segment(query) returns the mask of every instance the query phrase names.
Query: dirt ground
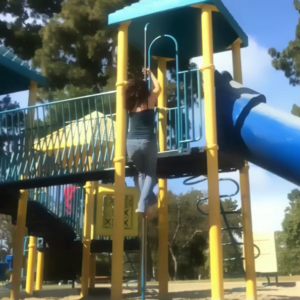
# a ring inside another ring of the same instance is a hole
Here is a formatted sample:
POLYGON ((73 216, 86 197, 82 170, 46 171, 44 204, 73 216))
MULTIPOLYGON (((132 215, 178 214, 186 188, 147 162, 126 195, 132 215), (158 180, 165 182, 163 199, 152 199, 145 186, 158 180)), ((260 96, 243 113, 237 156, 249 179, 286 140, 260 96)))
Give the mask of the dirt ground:
MULTIPOLYGON (((173 282, 169 284, 169 296, 168 300, 191 300, 193 299, 210 300, 210 284, 198 282, 190 283, 175 283, 173 282)), ((277 288, 274 284, 264 288, 258 282, 258 300, 300 300, 300 282, 283 282, 277 288)), ((64 287, 51 286, 53 287, 47 287, 42 291, 34 293, 33 297, 30 297, 24 293, 21 293, 21 298, 31 300, 80 300, 80 286, 78 286, 74 289, 64 286, 64 287)), ((228 282, 224 284, 225 300, 246 300, 245 289, 245 282, 228 282)), ((109 285, 98 285, 95 289, 91 291, 90 296, 86 299, 91 300, 110 300, 109 294, 110 292, 109 285)), ((124 286, 123 293, 123 299, 129 300, 134 299, 140 299, 134 285, 130 287, 124 286)), ((156 284, 149 285, 147 287, 147 300, 158 300, 158 290, 156 284)), ((0 299, 10 300, 8 291, 0 290, 0 299)))

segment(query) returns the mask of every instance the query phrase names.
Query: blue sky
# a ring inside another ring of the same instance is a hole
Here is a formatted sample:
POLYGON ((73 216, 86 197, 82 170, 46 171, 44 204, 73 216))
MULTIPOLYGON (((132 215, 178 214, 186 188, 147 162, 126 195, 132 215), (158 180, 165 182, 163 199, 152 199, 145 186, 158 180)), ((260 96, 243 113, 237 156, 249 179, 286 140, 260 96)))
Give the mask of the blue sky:
MULTIPOLYGON (((263 93, 267 98, 267 103, 271 106, 286 112, 290 112, 291 108, 294 103, 300 105, 300 88, 289 86, 288 81, 284 76, 282 72, 275 71, 271 65, 271 60, 267 52, 269 47, 275 47, 279 50, 283 49, 294 37, 295 29, 299 16, 293 7, 292 1, 282 0, 265 1, 253 0, 223 0, 224 3, 240 25, 249 36, 250 44, 248 48, 242 50, 243 73, 244 85, 263 93)), ((296 186, 251 164, 250 169, 250 178, 253 220, 253 227, 255 231, 279 230, 284 216, 284 209, 288 205, 287 194, 296 186)), ((224 70, 232 71, 231 60, 231 52, 220 54, 214 56, 216 68, 221 71, 224 70)), ((184 193, 191 188, 182 184, 182 179, 168 181, 168 187, 173 191, 179 193, 184 193)), ((13 99, 19 101, 23 107, 27 104, 28 92, 23 92, 13 95, 13 99)), ((231 187, 226 184, 220 184, 220 191, 222 194, 232 191, 231 187)), ((238 173, 220 175, 220 177, 230 177, 238 180, 238 173)), ((196 189, 201 189, 206 190, 206 184, 193 187, 196 189)), ((201 65, 201 59, 195 58, 194 61, 201 65)), ((236 197, 236 200, 240 201, 240 197, 236 197)))

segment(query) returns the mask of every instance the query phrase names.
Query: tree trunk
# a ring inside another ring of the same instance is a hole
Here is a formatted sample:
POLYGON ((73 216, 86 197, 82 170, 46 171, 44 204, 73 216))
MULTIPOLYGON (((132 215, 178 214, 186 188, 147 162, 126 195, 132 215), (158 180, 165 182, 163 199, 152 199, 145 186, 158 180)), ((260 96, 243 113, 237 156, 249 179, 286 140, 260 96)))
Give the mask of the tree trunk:
POLYGON ((176 256, 175 256, 171 246, 169 246, 169 250, 172 258, 173 259, 174 267, 174 279, 172 280, 177 280, 177 269, 178 267, 177 260, 176 256))

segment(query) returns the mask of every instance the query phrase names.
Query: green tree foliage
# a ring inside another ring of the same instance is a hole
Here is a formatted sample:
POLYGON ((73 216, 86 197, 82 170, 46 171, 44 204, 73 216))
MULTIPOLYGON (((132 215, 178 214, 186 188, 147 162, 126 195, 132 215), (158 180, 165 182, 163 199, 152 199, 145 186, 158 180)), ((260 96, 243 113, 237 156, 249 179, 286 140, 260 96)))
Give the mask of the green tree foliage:
MULTIPOLYGON (((269 53, 272 58, 272 65, 276 70, 280 70, 284 72, 285 76, 289 79, 289 83, 293 86, 297 86, 300 85, 300 54, 299 50, 300 46, 300 18, 296 27, 295 35, 295 39, 292 41, 290 41, 287 47, 281 51, 274 48, 269 48, 269 53)), ((292 113, 299 116, 300 107, 294 104, 293 108, 292 113)), ((300 13, 300 0, 294 0, 294 8, 300 13)))
POLYGON ((299 248, 300 251, 300 190, 296 189, 294 189, 288 194, 289 204, 285 211, 285 215, 283 223, 282 222, 283 229, 286 234, 285 240, 287 247, 292 248, 299 248))
MULTIPOLYGON (((107 18, 109 13, 138 1, 136 0, 91 0, 87 1, 79 0, 54 1, 50 0, 41 1, 35 0, 1 0, 1 11, 8 16, 13 17, 6 21, 0 21, 0 35, 6 46, 13 48, 15 53, 25 60, 33 59, 34 65, 43 70, 49 81, 49 88, 46 93, 41 94, 42 99, 61 99, 98 91, 115 89, 115 68, 117 33, 116 28, 107 25, 107 18)), ((130 45, 129 54, 129 77, 139 75, 143 62, 142 53, 130 45)), ((173 80, 175 77, 175 64, 170 61, 168 68, 173 80)), ((190 62, 180 60, 180 70, 188 68, 190 62)), ((172 103, 173 97, 169 96, 170 107, 174 107, 172 103)))
POLYGON ((169 192, 168 196, 169 206, 169 243, 170 265, 170 277, 175 280, 193 277, 198 267, 204 264, 205 260, 204 251, 207 247, 206 241, 208 228, 207 225, 207 221, 203 215, 200 215, 196 208, 197 199, 201 195, 199 191, 193 190, 185 194, 175 195, 169 192))
MULTIPOLYGON (((238 229, 236 229, 241 227, 241 216, 237 201, 230 198, 228 198, 221 201, 224 212, 238 212, 236 213, 226 214, 227 222, 230 228, 235 228, 234 230, 228 231, 223 214, 221 217, 222 227, 225 230, 222 230, 223 258, 224 276, 229 277, 241 277, 243 270, 242 249, 241 244, 240 246, 242 235, 241 237, 242 231, 238 229), (238 245, 231 245, 236 243, 238 245), (232 235, 229 235, 231 231, 232 235)), ((200 207, 201 211, 208 212, 208 205, 207 200, 200 207)), ((209 259, 209 252, 207 253, 208 257, 205 266, 206 271, 208 272, 210 264, 209 259)))
MULTIPOLYGON (((295 86, 300 84, 300 56, 299 52, 300 42, 300 19, 296 27, 295 38, 292 42, 291 40, 288 45, 284 50, 280 51, 274 48, 270 48, 269 51, 270 56, 273 58, 272 63, 273 67, 277 70, 282 70, 287 78, 288 78, 291 85, 295 86)), ((300 13, 300 0, 294 0, 294 6, 296 10, 300 13)))
POLYGON ((289 204, 285 211, 285 215, 284 219, 282 223, 282 232, 277 232, 275 236, 276 240, 276 246, 279 272, 284 275, 292 274, 295 275, 300 274, 300 264, 299 260, 300 254, 300 190, 294 189, 288 194, 289 204))
MULTIPOLYGON (((49 80, 49 88, 47 97, 50 101, 53 97, 61 99, 66 93, 65 97, 71 97, 75 95, 99 92, 103 91, 103 87, 106 86, 110 77, 115 77, 115 57, 117 28, 107 26, 108 18, 108 14, 127 5, 131 4, 137 0, 121 0, 117 1, 99 0, 88 1, 76 0, 63 1, 61 8, 61 12, 55 15, 40 32, 42 39, 42 48, 36 51, 35 57, 33 61, 35 65, 42 68, 49 80), (64 94, 55 95, 56 90, 63 91, 64 94)), ((136 69, 132 65, 139 64, 139 72, 141 69, 142 57, 139 57, 135 51, 129 51, 129 72, 136 69), (130 59, 130 54, 134 54, 134 59, 130 59)))
POLYGON ((282 231, 278 231, 276 232, 275 233, 275 243, 276 249, 277 261, 278 273, 281 275, 289 275, 291 272, 290 267, 291 267, 288 261, 289 252, 286 246, 284 236, 284 232, 282 231))
MULTIPOLYGON (((174 280, 193 279, 197 279, 200 274, 203 278, 209 276, 209 261, 208 241, 209 219, 206 215, 200 213, 197 209, 197 201, 203 197, 203 192, 196 190, 192 190, 184 194, 177 195, 169 191, 168 193, 169 213, 169 272, 170 278, 174 280)), ((157 219, 154 219, 149 225, 148 229, 149 235, 148 240, 151 250, 154 268, 157 269, 158 257, 157 253, 158 247, 158 238, 157 219)), ((231 199, 227 199, 222 201, 225 211, 237 211, 237 202, 231 199)), ((240 225, 240 214, 229 214, 228 218, 230 226, 237 227, 240 225)), ((228 261, 225 266, 228 274, 237 272, 238 268, 234 261, 228 261)), ((223 247, 224 257, 235 257, 236 255, 232 247, 223 247)), ((206 213, 208 209, 207 202, 201 203, 201 210, 206 213)), ((223 243, 228 241, 225 231, 223 233, 223 243)), ((240 236, 240 231, 236 231, 234 237, 240 236)), ((238 248, 239 256, 242 250, 238 248)))
MULTIPOLYGON (((240 245, 230 245, 233 243, 240 243, 242 238, 242 231, 237 229, 231 231, 225 230, 222 231, 222 244, 229 244, 223 247, 224 270, 227 277, 239 277, 243 275, 243 260, 241 259, 242 255, 242 249, 240 245)), ((235 214, 227 214, 226 216, 229 227, 233 228, 237 228, 241 227, 242 222, 240 212, 235 214)), ((230 198, 222 200, 222 205, 225 212, 239 211, 239 209, 237 201, 230 198)), ((222 218, 222 227, 227 228, 224 218, 222 218)))
POLYGON ((300 117, 300 106, 297 106, 295 103, 292 108, 292 114, 296 116, 300 117))
POLYGON ((0 38, 4 40, 5 46, 13 48, 16 54, 25 60, 29 60, 33 58, 36 50, 42 47, 42 40, 39 32, 44 25, 57 13, 60 11, 63 0, 42 0, 44 1, 36 0, 0 0, 0 12, 6 16, 9 20, 0 20, 0 38))
MULTIPOLYGON (((137 2, 137 0, 118 0, 114 1, 102 0, 92 0, 88 1, 78 0, 57 1, 17 0, 2 0, 3 13, 11 15, 16 20, 4 21, 0 22, 0 38, 3 38, 6 46, 12 47, 17 55, 26 60, 32 59, 34 66, 40 68, 48 78, 49 86, 47 90, 40 93, 40 97, 47 100, 62 99, 94 92, 100 92, 108 82, 109 77, 114 77, 115 68, 112 68, 114 64, 116 40, 116 28, 107 26, 108 14, 127 5, 137 2)), ((139 65, 139 71, 141 70, 142 62, 134 49, 131 49, 130 54, 134 65, 139 65)), ((137 68, 131 67, 130 69, 133 73, 137 68)), ((110 82, 114 84, 114 79, 110 82)))

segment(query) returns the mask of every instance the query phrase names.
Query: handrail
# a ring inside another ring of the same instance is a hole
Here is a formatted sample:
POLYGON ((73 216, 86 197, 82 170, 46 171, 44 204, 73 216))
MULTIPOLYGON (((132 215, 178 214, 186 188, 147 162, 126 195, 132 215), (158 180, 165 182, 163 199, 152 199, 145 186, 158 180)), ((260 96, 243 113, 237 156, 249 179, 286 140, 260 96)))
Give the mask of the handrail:
MULTIPOLYGON (((151 62, 151 49, 154 43, 161 38, 164 37, 170 38, 174 42, 175 46, 176 60, 176 79, 177 85, 176 83, 177 102, 177 109, 178 107, 177 116, 178 120, 179 124, 175 130, 177 129, 178 131, 178 135, 174 135, 176 136, 174 137, 178 136, 179 140, 181 136, 181 123, 179 120, 181 120, 180 117, 180 108, 179 89, 179 68, 178 49, 178 43, 176 39, 173 36, 169 35, 161 35, 159 36, 158 36, 153 40, 149 46, 148 51, 148 65, 150 68, 151 62)), ((150 86, 150 81, 149 84, 150 86)))
POLYGON ((27 109, 33 109, 41 107, 48 106, 56 104, 60 104, 65 103, 76 100, 88 98, 98 96, 102 96, 116 93, 116 90, 112 91, 110 91, 96 94, 88 95, 85 96, 72 98, 58 101, 54 101, 45 103, 38 104, 34 106, 30 106, 22 108, 20 108, 9 110, 2 111, 1 110, 0 115, 4 114, 17 112, 20 111, 27 109))

